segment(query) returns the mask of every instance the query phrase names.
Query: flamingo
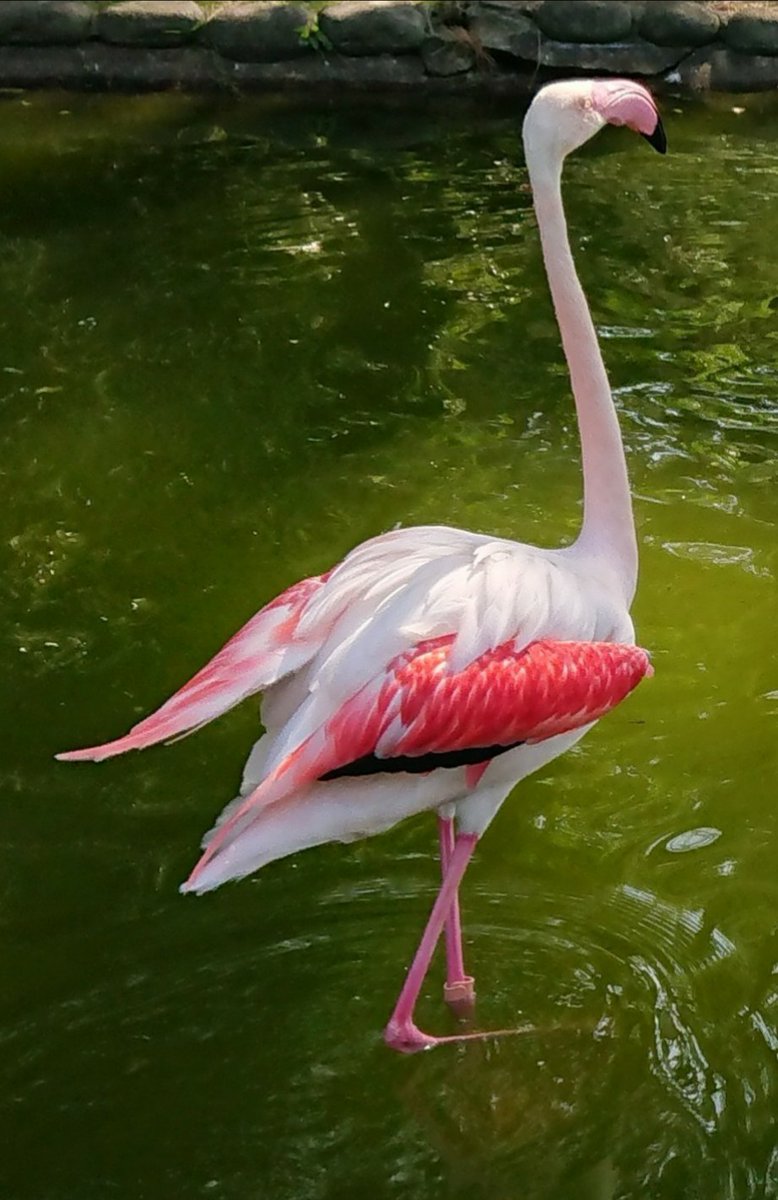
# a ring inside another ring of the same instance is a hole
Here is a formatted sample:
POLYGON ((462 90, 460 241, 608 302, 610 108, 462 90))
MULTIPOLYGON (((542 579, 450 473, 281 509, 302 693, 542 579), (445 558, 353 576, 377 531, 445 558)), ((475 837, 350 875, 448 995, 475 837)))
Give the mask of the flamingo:
POLYGON ((408 1053, 489 1033, 426 1034, 414 1023, 415 1004, 442 934, 446 961, 445 999, 459 1014, 472 1008, 475 991, 463 957, 458 889, 477 843, 514 785, 568 749, 652 671, 648 653, 636 645, 629 610, 637 584, 637 547, 626 464, 619 425, 596 335, 569 246, 561 193, 562 162, 607 124, 628 126, 664 154, 667 141, 653 98, 633 80, 556 81, 539 91, 524 118, 523 137, 546 270, 576 404, 583 465, 583 521, 576 541, 563 549, 548 549, 440 525, 398 529, 361 543, 327 573, 297 582, 255 614, 187 684, 117 741, 58 755, 61 760, 100 760, 182 735, 210 721, 253 693, 261 692, 264 731, 249 753, 238 797, 228 804, 202 842, 203 853, 180 891, 200 894, 307 847, 375 835, 411 815, 428 811, 437 815, 442 873, 440 889, 383 1037, 390 1047, 408 1053))

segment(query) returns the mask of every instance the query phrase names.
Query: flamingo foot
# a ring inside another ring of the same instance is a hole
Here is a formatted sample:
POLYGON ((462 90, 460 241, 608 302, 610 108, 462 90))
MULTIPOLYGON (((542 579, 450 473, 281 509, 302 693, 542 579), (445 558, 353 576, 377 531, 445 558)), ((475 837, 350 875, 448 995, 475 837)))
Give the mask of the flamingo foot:
POLYGON ((384 1041, 389 1048, 399 1052, 408 1054, 430 1049, 437 1045, 441 1039, 426 1034, 419 1030, 411 1020, 399 1021, 391 1019, 384 1030, 384 1041))
POLYGON ((475 1001, 476 995, 473 976, 465 976, 454 982, 444 982, 444 1000, 454 1015, 460 1019, 472 1018, 475 1011, 475 1001))
POLYGON ((389 1048, 399 1052, 409 1054, 429 1050, 441 1045, 474 1041, 487 1041, 508 1036, 534 1034, 538 1032, 537 1027, 529 1024, 513 1028, 485 1031, 477 1031, 437 1037, 423 1033, 411 1021, 405 1022, 390 1021, 384 1032, 384 1041, 389 1048))

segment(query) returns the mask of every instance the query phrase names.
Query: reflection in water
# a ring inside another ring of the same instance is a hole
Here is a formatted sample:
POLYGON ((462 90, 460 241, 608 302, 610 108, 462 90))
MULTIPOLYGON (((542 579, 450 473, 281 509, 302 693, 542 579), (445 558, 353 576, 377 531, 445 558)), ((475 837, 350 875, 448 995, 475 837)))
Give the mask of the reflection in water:
POLYGON ((530 1036, 462 1047, 457 1056, 428 1056, 401 1085, 402 1102, 446 1163, 451 1195, 511 1188, 520 1177, 522 1196, 568 1195, 602 1197, 630 1195, 725 1195, 734 1199, 768 1180, 769 1163, 732 1162, 732 1130, 768 1120, 770 1081, 778 1036, 761 1013, 729 1012, 720 1004, 714 1022, 706 1021, 701 996, 713 977, 722 986, 722 968, 740 952, 725 932, 710 923, 702 909, 677 908, 649 892, 626 885, 613 891, 604 913, 599 945, 591 941, 592 925, 560 920, 558 941, 586 964, 573 973, 579 988, 565 997, 566 1010, 594 1009, 581 995, 593 981, 602 1012, 593 1029, 590 1021, 565 1019, 530 1036), (744 1022, 760 1032, 772 1054, 762 1055, 761 1096, 739 1074, 719 1031, 744 1022), (650 1047, 650 1075, 641 1068, 639 1047, 645 1033, 650 1047))
POLYGON ((745 570, 771 578, 772 574, 768 566, 760 566, 755 562, 756 554, 753 548, 745 546, 730 546, 718 544, 694 542, 683 542, 681 543, 665 543, 663 547, 668 553, 681 557, 686 557, 715 566, 726 566, 733 565, 745 570))
POLYGON ((665 849, 672 853, 684 853, 706 847, 716 841, 721 835, 721 830, 703 827, 697 829, 685 831, 669 839, 665 844, 665 849))
MULTIPOLYGON (((778 379, 774 359, 778 260, 753 248, 777 244, 773 106, 672 113, 671 153, 661 165, 614 133, 570 164, 568 196, 573 241, 600 330, 625 429, 643 550, 636 623, 657 667, 651 686, 551 771, 522 785, 486 838, 463 897, 484 1028, 532 1024, 534 1034, 407 1059, 388 1056, 377 1037, 435 885, 434 829, 418 820, 370 843, 312 851, 202 903, 175 893, 200 831, 230 793, 257 719, 251 704, 178 747, 68 773, 49 761, 55 748, 98 738, 156 704, 262 602, 290 581, 326 567, 357 541, 400 523, 443 521, 553 545, 576 531, 579 475, 569 390, 540 262, 514 116, 297 113, 245 102, 152 98, 7 101, 2 145, 0 392, 3 714, 4 871, 0 887, 4 955, 1 1195, 12 1200, 201 1197, 213 1200, 438 1197, 622 1200, 756 1200, 778 1196, 778 949, 775 856, 778 379)), ((425 1022, 445 1033, 438 975, 423 998, 425 1022)))

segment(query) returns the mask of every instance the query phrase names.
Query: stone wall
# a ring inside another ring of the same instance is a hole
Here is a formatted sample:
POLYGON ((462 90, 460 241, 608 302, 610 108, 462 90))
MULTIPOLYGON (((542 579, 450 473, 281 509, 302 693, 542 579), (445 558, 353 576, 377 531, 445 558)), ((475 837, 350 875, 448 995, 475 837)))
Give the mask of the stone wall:
POLYGON ((107 4, 76 0, 0 0, 0 87, 56 86, 77 89, 261 89, 341 93, 345 90, 402 93, 530 93, 545 79, 573 73, 624 73, 691 89, 748 91, 778 86, 778 3, 697 2, 693 0, 379 0, 341 0, 323 5, 281 0, 200 5, 192 0, 125 0, 107 4))

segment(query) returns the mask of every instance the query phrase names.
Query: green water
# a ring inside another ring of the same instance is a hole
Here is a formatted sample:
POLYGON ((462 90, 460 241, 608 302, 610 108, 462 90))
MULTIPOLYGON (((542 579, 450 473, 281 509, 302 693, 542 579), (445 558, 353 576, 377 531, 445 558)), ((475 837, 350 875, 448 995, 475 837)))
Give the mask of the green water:
MULTIPOLYGON (((423 817, 371 842, 313 850, 199 901, 177 895, 205 827, 234 790, 257 723, 252 702, 183 743, 93 767, 55 764, 53 752, 117 735, 187 678, 245 618, 290 581, 328 566, 359 540, 400 523, 448 522, 553 545, 575 533, 580 483, 575 428, 518 145, 518 117, 505 113, 292 112, 259 103, 12 97, 0 109, 0 594, 2 606, 2 954, 0 1196, 5 1200, 308 1200, 466 1197, 470 1200, 698 1200, 778 1197, 778 819, 775 806, 778 715, 778 204, 778 106, 721 100, 711 109, 664 105, 671 152, 664 161, 623 131, 608 131, 569 164, 566 191, 576 253, 601 334, 628 444, 643 562, 635 619, 657 674, 575 751, 520 787, 487 835, 463 889, 467 944, 485 1029, 532 1021, 536 1034, 403 1058, 379 1040, 436 886, 435 825, 423 817)), ((431 1031, 450 1031, 437 964, 423 996, 419 1021, 431 1031)))

